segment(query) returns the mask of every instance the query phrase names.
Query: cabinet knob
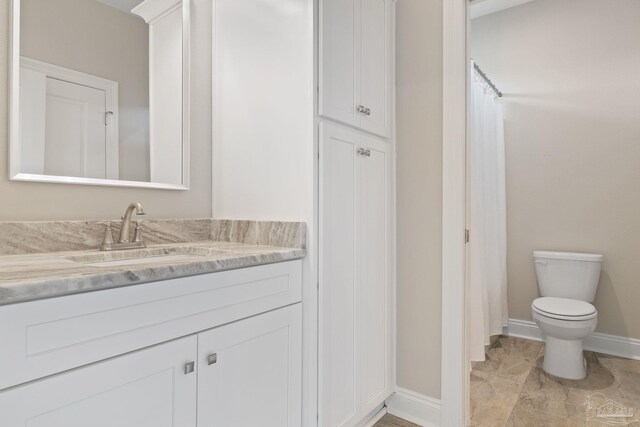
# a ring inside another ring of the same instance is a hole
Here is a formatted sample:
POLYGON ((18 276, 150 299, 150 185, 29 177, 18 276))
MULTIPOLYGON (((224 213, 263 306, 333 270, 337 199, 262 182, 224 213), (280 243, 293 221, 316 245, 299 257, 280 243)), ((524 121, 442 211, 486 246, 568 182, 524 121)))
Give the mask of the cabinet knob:
POLYGON ((370 116, 371 114, 371 109, 366 107, 362 105, 358 105, 356 109, 357 109, 357 112, 365 115, 370 116))
POLYGON ((195 368, 195 362, 189 362, 184 365, 184 374, 186 375, 191 373, 194 372, 195 368))
POLYGON ((207 361, 208 365, 212 365, 216 363, 217 363, 217 354, 214 353, 207 356, 207 361))
POLYGON ((357 154, 358 154, 365 157, 370 157, 371 155, 371 150, 360 147, 360 148, 357 149, 357 154))

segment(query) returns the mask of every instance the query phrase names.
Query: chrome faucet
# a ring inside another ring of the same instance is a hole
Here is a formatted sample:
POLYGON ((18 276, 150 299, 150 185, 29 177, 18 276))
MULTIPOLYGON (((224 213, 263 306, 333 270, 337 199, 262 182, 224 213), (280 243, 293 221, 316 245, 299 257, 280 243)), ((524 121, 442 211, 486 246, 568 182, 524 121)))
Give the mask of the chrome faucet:
POLYGON ((111 222, 102 223, 107 226, 106 227, 104 239, 100 250, 105 251, 143 248, 147 245, 142 241, 141 234, 141 227, 139 222, 136 222, 135 236, 132 242, 130 239, 130 230, 131 218, 135 209, 137 215, 145 215, 143 207, 139 202, 133 202, 128 207, 123 216, 121 217, 122 221, 120 231, 120 235, 118 241, 114 243, 111 222))
POLYGON ((130 235, 130 227, 131 217, 135 208, 137 215, 145 215, 144 209, 141 204, 137 202, 132 202, 128 207, 122 219, 120 234, 119 238, 118 243, 129 243, 130 235))

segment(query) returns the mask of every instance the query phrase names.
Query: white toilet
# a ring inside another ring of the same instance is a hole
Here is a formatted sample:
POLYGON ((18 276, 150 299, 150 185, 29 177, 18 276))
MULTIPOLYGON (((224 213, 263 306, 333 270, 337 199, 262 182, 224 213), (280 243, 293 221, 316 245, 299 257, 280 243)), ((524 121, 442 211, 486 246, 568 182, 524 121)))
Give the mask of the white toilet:
POLYGON ((558 377, 577 380, 586 377, 586 362, 583 355, 583 339, 595 330, 597 323, 597 311, 591 303, 594 299, 598 284, 603 256, 598 254, 534 251, 534 260, 538 286, 541 297, 532 302, 532 316, 542 332, 545 345, 543 368, 546 372, 558 377))

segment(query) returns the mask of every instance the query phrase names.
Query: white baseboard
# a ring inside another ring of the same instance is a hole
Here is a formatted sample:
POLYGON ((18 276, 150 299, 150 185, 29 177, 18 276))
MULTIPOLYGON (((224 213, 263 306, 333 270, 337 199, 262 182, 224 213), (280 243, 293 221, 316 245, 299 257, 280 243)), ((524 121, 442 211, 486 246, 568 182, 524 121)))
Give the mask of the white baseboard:
POLYGON ((386 413, 387 415, 387 410, 386 406, 383 405, 370 419, 363 424, 363 427, 373 427, 379 420, 383 418, 386 413))
MULTIPOLYGON (((593 333, 584 339, 584 348, 590 351, 637 360, 640 360, 640 340, 636 339, 600 333, 593 333)), ((509 319, 508 324, 503 333, 506 335, 521 338, 538 341, 543 341, 541 333, 536 323, 532 321, 509 319)))
POLYGON ((436 427, 440 426, 440 411, 441 403, 439 399, 435 399, 400 387, 398 387, 395 393, 390 396, 386 402, 388 413, 424 427, 436 427))
POLYGON ((514 319, 508 319, 508 323, 506 327, 503 328, 503 335, 526 339, 537 341, 543 341, 540 330, 535 322, 531 321, 522 320, 514 319))

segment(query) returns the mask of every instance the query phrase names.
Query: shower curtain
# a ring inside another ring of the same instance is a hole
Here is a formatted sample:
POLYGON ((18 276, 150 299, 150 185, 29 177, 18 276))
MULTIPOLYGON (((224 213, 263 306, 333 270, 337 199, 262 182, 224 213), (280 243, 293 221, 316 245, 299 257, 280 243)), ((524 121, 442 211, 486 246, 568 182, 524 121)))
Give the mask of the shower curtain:
POLYGON ((490 337, 501 333, 508 320, 507 305, 506 225, 505 156, 503 120, 501 104, 499 100, 476 71, 472 63, 470 125, 471 136, 468 150, 469 160, 469 227, 470 231, 469 254, 469 317, 469 343, 471 361, 485 361, 485 345, 490 344, 490 337))

